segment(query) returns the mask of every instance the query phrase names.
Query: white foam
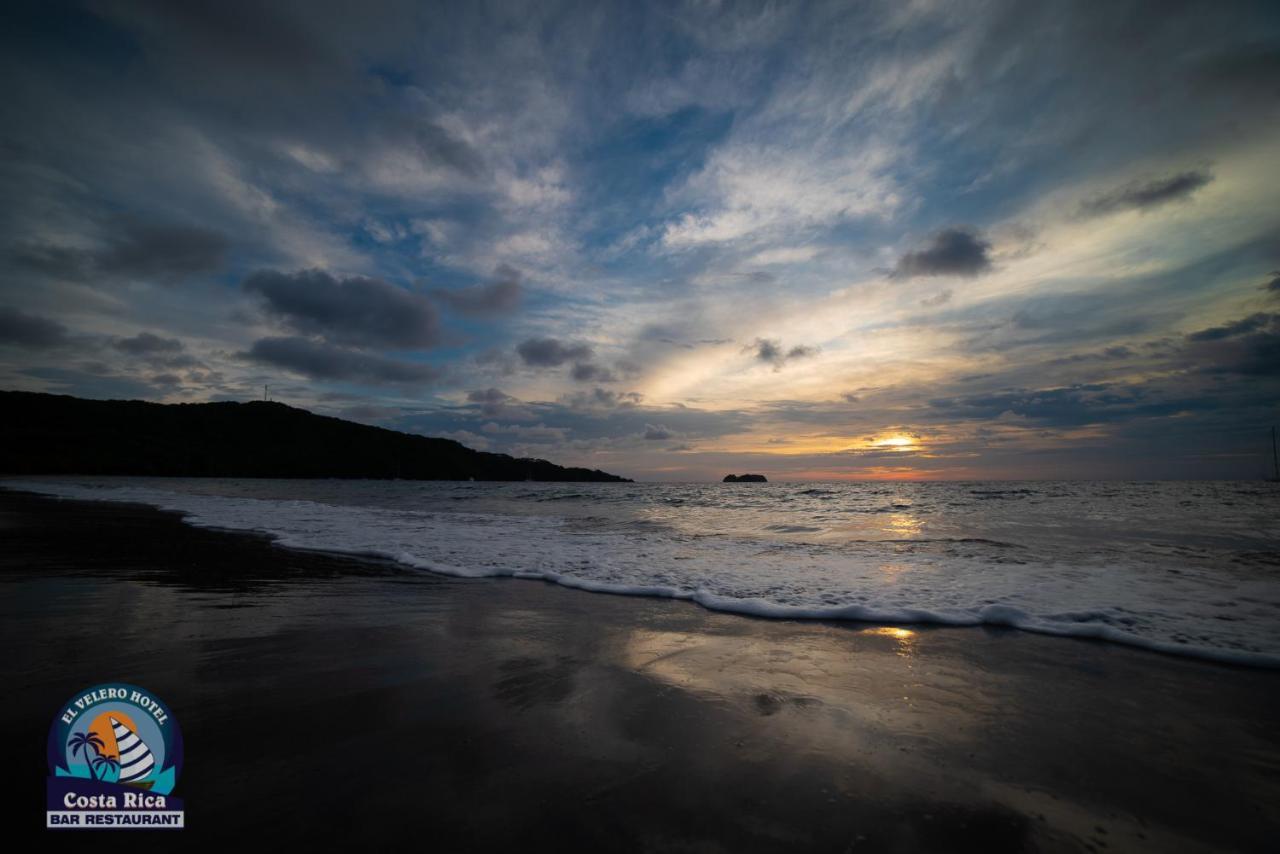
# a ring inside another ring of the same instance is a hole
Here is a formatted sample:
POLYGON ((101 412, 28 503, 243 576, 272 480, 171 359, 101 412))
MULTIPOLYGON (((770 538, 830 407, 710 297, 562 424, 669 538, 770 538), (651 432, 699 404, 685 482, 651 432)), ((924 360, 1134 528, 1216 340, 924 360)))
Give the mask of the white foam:
POLYGON ((1004 544, 967 540, 941 544, 876 542, 806 543, 733 536, 697 536, 666 528, 582 530, 555 516, 418 511, 293 500, 268 500, 190 493, 135 486, 107 486, 59 481, 8 482, 5 486, 67 498, 134 502, 184 512, 188 523, 202 527, 266 532, 285 547, 384 557, 410 567, 450 576, 537 579, 592 592, 689 600, 709 609, 770 618, 1011 627, 1045 634, 1099 639, 1174 654, 1252 666, 1280 667, 1280 585, 1267 578, 1251 578, 1184 564, 1170 574, 1146 564, 1064 562, 1040 558, 1012 561, 999 559, 1004 544))

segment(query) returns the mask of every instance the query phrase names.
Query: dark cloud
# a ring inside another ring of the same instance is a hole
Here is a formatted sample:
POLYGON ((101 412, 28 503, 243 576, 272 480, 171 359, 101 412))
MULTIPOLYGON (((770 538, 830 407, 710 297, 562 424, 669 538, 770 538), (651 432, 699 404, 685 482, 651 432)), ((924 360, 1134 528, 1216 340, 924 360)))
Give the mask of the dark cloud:
POLYGON ((162 337, 149 332, 144 332, 130 338, 117 338, 110 344, 116 350, 132 357, 142 359, 153 367, 170 369, 203 367, 199 360, 185 352, 185 347, 180 340, 162 337))
POLYGON ((753 345, 749 345, 746 349, 748 352, 754 350, 756 358, 762 361, 778 363, 784 358, 781 345, 779 341, 757 338, 753 345))
POLYGON ((344 380, 377 384, 423 385, 441 377, 441 371, 433 366, 386 358, 372 354, 298 337, 261 338, 246 352, 238 355, 256 363, 282 368, 320 380, 344 380))
POLYGON ((475 364, 507 376, 515 372, 518 365, 517 358, 508 351, 494 348, 477 354, 474 359, 475 364))
POLYGON ((1280 376, 1280 313, 1256 313, 1247 317, 1219 326, 1197 331, 1187 336, 1188 343, 1185 356, 1192 366, 1211 373, 1257 376, 1280 376))
POLYGON ((586 362, 593 354, 592 348, 585 344, 571 344, 552 337, 538 337, 525 340, 517 346, 516 351, 526 365, 541 367, 556 367, 569 362, 586 362))
POLYGON ((262 8, 244 0, 229 0, 214 4, 176 4, 155 0, 125 0, 121 2, 94 5, 96 13, 132 30, 152 51, 186 59, 211 69, 250 71, 259 75, 264 73, 295 75, 303 80, 343 61, 312 30, 305 19, 287 16, 281 8, 262 8))
POLYGON ((383 280, 365 277, 337 277, 325 271, 312 269, 288 273, 269 270, 254 272, 243 283, 244 290, 262 296, 268 313, 296 332, 319 335, 335 343, 386 348, 430 348, 440 342, 438 313, 427 299, 383 280))
POLYGON ((95 259, 97 270, 108 275, 132 278, 171 280, 220 269, 230 244, 222 233, 201 228, 172 225, 135 225, 127 228, 121 236, 95 259))
POLYGON ((1201 64, 1194 76, 1203 87, 1225 93, 1233 97, 1256 98, 1263 101, 1270 100, 1273 104, 1280 90, 1280 50, 1273 44, 1256 44, 1236 48, 1230 52, 1212 57, 1201 64))
POLYGON ((107 366, 84 366, 83 370, 53 367, 36 367, 25 370, 24 374, 43 380, 48 383, 53 391, 93 399, 151 399, 158 395, 156 387, 133 377, 112 373, 107 366))
POLYGON ((672 439, 674 436, 673 432, 664 426, 660 425, 646 424, 643 439, 651 441, 666 441, 672 439))
POLYGON ((1098 351, 1074 354, 1050 360, 1049 364, 1072 364, 1094 362, 1119 361, 1127 361, 1138 357, 1138 353, 1128 346, 1124 345, 1114 345, 1098 351))
POLYGON ((561 403, 571 409, 614 409, 633 408, 639 406, 643 399, 643 395, 637 392, 618 392, 598 387, 588 392, 577 392, 561 397, 561 403))
POLYGON ((94 265, 92 252, 75 248, 44 243, 23 243, 12 248, 9 253, 9 260, 19 267, 58 278, 81 280, 89 278, 94 265))
POLYGON ((402 414, 402 410, 398 407, 382 406, 371 404, 360 404, 344 408, 339 413, 343 418, 364 423, 379 423, 389 421, 402 414))
POLYGON ((1215 407, 1215 403, 1203 397, 1187 397, 1169 393, 1155 394, 1146 388, 1106 383, 1092 383, 1055 388, 1000 390, 987 393, 933 399, 928 402, 931 409, 950 419, 989 420, 1013 417, 1039 426, 1067 428, 1093 424, 1121 422, 1140 417, 1162 417, 1215 407))
POLYGON ((690 337, 692 324, 685 323, 667 324, 651 323, 643 327, 637 336, 638 341, 651 341, 668 344, 686 349, 693 349, 700 345, 707 345, 711 346, 732 343, 732 339, 724 338, 696 338, 690 337))
POLYGON ((144 332, 130 338, 120 338, 115 340, 112 345, 116 349, 127 354, 140 356, 149 355, 172 355, 180 353, 185 349, 183 343, 177 339, 164 338, 149 332, 144 332))
POLYGON ((1095 197, 1084 202, 1081 207, 1081 214, 1086 217, 1099 216, 1130 209, 1143 210, 1151 209, 1168 203, 1187 199, 1196 191, 1212 181, 1213 175, 1206 170, 1192 170, 1152 180, 1132 182, 1116 190, 1095 197))
POLYGON ((512 396, 495 388, 468 391, 467 401, 478 406, 482 415, 486 417, 513 417, 513 407, 519 406, 519 401, 512 396))
POLYGON ((64 346, 70 342, 67 328, 63 324, 51 319, 26 313, 14 308, 0 306, 0 344, 8 345, 31 349, 49 349, 64 346))
POLYGON ((989 255, 991 244, 974 231, 963 227, 943 229, 933 236, 923 248, 903 254, 890 275, 894 278, 904 279, 922 276, 956 275, 972 277, 988 271, 992 266, 989 255))
POLYGON ((1188 338, 1192 341, 1211 341, 1232 338, 1272 326, 1280 315, 1264 313, 1256 313, 1247 317, 1227 323, 1221 326, 1208 328, 1189 334, 1188 338))
POLYGON ((936 307, 947 303, 952 299, 953 293, 949 288, 931 297, 926 298, 920 301, 920 304, 925 307, 936 307))
POLYGON ((189 101, 195 94, 233 110, 236 123, 287 128, 290 133, 311 130, 315 150, 329 150, 339 160, 359 161, 361 143, 410 153, 430 168, 444 167, 469 177, 481 176, 486 162, 480 151, 444 125, 404 77, 385 68, 368 69, 369 53, 396 49, 393 45, 408 37, 413 26, 398 14, 360 14, 338 7, 264 8, 247 0, 229 0, 215 4, 174 4, 149 0, 128 0, 107 5, 97 11, 136 36, 156 69, 189 101), (319 116, 357 100, 370 125, 364 140, 346 140, 319 116), (381 111, 369 110, 371 102, 384 107, 381 111))
POLYGON ((409 135, 419 155, 427 162, 447 166, 466 176, 478 176, 484 169, 484 159, 480 152, 436 122, 425 118, 416 118, 409 130, 409 135))
POLYGON ((467 393, 467 400, 472 403, 491 404, 496 404, 505 403, 515 399, 511 396, 496 388, 490 388, 482 390, 473 390, 467 393))
POLYGON ((104 246, 94 249, 83 249, 48 243, 26 243, 14 248, 9 257, 19 266, 57 277, 80 281, 99 279, 151 280, 171 284, 190 276, 217 271, 223 266, 230 243, 226 236, 219 232, 198 227, 124 222, 104 246))
POLYGON ((502 314, 512 311, 518 306, 522 296, 522 274, 514 268, 504 264, 498 267, 491 282, 456 290, 435 289, 431 292, 432 296, 451 309, 465 315, 482 317, 502 314))
POLYGON ((752 344, 745 347, 742 352, 751 352, 757 360, 771 364, 775 370, 780 370, 790 360, 812 357, 821 351, 816 347, 805 345, 797 345, 787 349, 776 339, 757 338, 752 344))
POLYGON ((1271 280, 1262 286, 1262 290, 1275 297, 1280 297, 1280 271, 1273 271, 1271 280))
POLYGON ((655 323, 651 323, 644 326, 637 335, 639 341, 654 341, 693 350, 693 345, 681 339, 682 330, 671 325, 655 323))
POLYGON ((176 374, 170 373, 160 373, 151 376, 150 380, 153 385, 170 388, 182 385, 183 381, 181 377, 176 374))
POLYGON ((819 348, 807 345, 796 345, 789 349, 786 354, 786 359, 808 358, 818 354, 819 348))
POLYGON ((579 382, 590 382, 609 383, 616 382, 618 378, 614 372, 607 368, 591 362, 579 362, 574 364, 571 373, 572 379, 579 382))
POLYGON ((1164 282, 1154 279, 1127 279, 1126 287, 1072 294, 1047 293, 1029 296, 1016 295, 991 301, 966 316, 969 322, 955 325, 956 330, 972 334, 964 341, 963 348, 972 352, 1007 351, 1030 347, 1068 348, 1085 343, 1131 338, 1177 320, 1177 314, 1157 297, 1168 292, 1179 273, 1165 273, 1164 282), (1001 311, 1010 311, 1008 320, 1002 323, 992 320, 1001 311))

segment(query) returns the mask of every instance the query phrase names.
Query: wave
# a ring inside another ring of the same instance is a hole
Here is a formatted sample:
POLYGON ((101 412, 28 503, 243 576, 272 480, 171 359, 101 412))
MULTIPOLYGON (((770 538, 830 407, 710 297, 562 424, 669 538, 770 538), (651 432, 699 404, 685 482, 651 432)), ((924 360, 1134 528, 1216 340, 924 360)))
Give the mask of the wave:
MULTIPOLYGON (((627 521, 601 518, 585 528, 558 517, 442 512, 194 494, 134 486, 98 486, 61 482, 7 482, 5 486, 69 499, 123 501, 183 512, 186 523, 199 527, 268 533, 282 547, 380 557, 413 569, 464 578, 505 577, 540 580, 590 592, 687 600, 709 609, 761 618, 1006 627, 1048 635, 1096 639, 1172 654, 1253 667, 1280 668, 1280 592, 1272 580, 1240 579, 1187 566, 1154 573, 1149 565, 1066 565, 1033 553, 1014 565, 998 556, 1016 544, 974 537, 847 541, 832 545, 718 535, 690 536, 668 527, 628 526, 627 521)), ((788 533, 813 529, 785 524, 775 529, 788 533)))

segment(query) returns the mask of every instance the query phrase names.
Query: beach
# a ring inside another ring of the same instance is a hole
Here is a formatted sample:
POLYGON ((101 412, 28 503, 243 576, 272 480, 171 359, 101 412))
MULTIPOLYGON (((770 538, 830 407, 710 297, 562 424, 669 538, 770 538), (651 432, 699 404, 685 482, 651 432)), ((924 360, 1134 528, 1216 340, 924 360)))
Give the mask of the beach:
POLYGON ((329 846, 390 846, 405 839, 441 850, 577 849, 675 851, 1265 851, 1278 836, 1280 792, 1280 672, 1158 654, 1117 644, 992 627, 939 627, 761 619, 711 611, 687 601, 592 594, 540 581, 446 577, 371 558, 282 548, 265 536, 190 527, 178 515, 138 505, 58 500, 0 490, 0 526, 4 539, 0 632, 8 655, 6 701, 0 716, 17 754, 7 789, 14 804, 9 832, 43 834, 40 810, 45 737, 61 702, 83 687, 115 679, 143 686, 165 699, 183 730, 187 755, 175 792, 186 804, 182 845, 254 847, 285 838, 329 846))

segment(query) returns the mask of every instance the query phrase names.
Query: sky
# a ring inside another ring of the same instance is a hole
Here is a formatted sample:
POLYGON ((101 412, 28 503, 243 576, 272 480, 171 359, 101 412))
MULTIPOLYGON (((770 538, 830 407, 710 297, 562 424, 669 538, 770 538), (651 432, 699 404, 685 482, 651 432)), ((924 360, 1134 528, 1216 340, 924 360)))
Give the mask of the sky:
POLYGON ((0 37, 0 388, 181 403, 269 398, 329 415, 647 480, 707 480, 750 470, 774 479, 1257 478, 1270 471, 1270 427, 1280 422, 1280 5, 1273 2, 928 2, 364 3, 107 1, 4 3, 0 37))

